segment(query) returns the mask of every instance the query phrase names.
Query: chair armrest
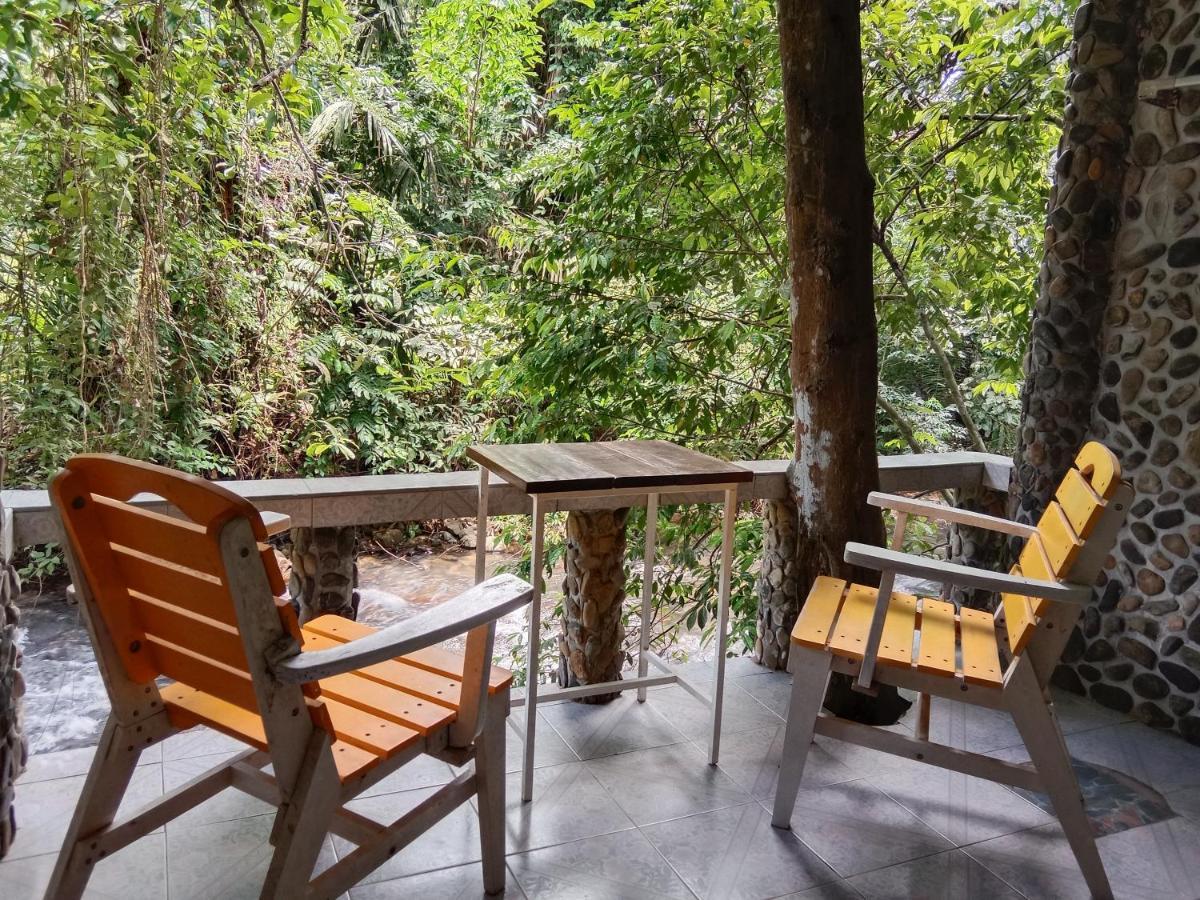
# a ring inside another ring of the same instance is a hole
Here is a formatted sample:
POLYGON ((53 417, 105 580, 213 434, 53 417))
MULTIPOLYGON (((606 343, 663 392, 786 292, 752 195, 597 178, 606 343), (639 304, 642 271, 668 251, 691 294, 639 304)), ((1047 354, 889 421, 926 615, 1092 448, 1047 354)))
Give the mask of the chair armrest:
POLYGON ((262 520, 268 536, 273 536, 289 530, 291 526, 291 520, 289 515, 271 511, 260 511, 260 516, 262 520))
POLYGON ((1092 587, 1077 584, 1036 579, 992 572, 858 543, 852 542, 846 545, 844 557, 846 562, 868 568, 925 578, 942 583, 1066 602, 1086 603, 1092 595, 1092 587))
POLYGON ((871 505, 946 522, 954 523, 1027 538, 1036 532, 1036 527, 994 516, 955 508, 923 500, 879 492, 870 492, 867 502, 871 505))
POLYGON ((412 618, 335 648, 298 653, 272 662, 272 670, 280 681, 291 683, 310 682, 362 668, 433 645, 492 621, 529 603, 532 598, 532 586, 513 575, 501 575, 480 583, 454 598, 412 618))

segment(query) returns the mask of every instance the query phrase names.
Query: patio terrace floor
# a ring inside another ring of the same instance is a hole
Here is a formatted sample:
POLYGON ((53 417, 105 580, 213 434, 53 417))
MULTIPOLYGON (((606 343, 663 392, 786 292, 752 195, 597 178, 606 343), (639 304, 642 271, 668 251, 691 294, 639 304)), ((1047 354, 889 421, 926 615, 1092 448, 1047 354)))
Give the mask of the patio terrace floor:
MULTIPOLYGON (((713 769, 704 762, 706 711, 678 686, 656 689, 642 706, 629 693, 607 707, 564 703, 540 709, 534 803, 519 803, 519 740, 508 734, 508 898, 611 900, 615 898, 741 898, 1084 898, 1087 891, 1055 819, 1016 790, 819 737, 811 754, 791 833, 771 830, 768 811, 776 779, 789 677, 731 659, 721 765, 713 769)), ((1071 695, 1057 695, 1058 715, 1085 780, 1094 818, 1107 833, 1098 843, 1117 897, 1164 899, 1200 897, 1200 748, 1071 695)), ((230 789, 98 865, 88 895, 126 900, 256 897, 270 854, 271 807, 230 789)), ((20 831, 9 858, 0 863, 0 896, 7 900, 41 897, 93 751, 85 748, 35 756, 17 788, 20 831)), ((478 839, 473 810, 463 806, 351 891, 351 898, 464 898, 481 896, 478 839)), ((198 729, 174 737, 145 753, 122 814, 202 772, 236 749, 232 740, 198 729)), ((1016 731, 1004 715, 934 700, 931 738, 1017 760, 1026 758, 1016 731)), ((449 765, 425 757, 350 804, 367 815, 395 817, 452 777, 449 765)), ((323 864, 331 863, 347 845, 327 838, 323 864)))

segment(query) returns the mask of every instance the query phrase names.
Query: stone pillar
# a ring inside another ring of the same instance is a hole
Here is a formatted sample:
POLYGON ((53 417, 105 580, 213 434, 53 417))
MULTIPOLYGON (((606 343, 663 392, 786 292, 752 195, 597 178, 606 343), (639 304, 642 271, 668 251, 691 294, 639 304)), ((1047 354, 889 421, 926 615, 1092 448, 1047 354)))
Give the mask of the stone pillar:
MULTIPOLYGON (((1006 570, 1007 540, 1003 534, 955 524, 949 527, 950 562, 976 568, 998 571, 1006 570)), ((991 515, 1003 518, 1007 516, 1008 494, 979 486, 972 488, 961 488, 955 491, 954 501, 957 508, 991 515)), ((949 598, 958 604, 972 608, 990 611, 994 609, 998 598, 994 592, 954 586, 949 598)))
POLYGON ((798 615, 802 601, 801 589, 795 571, 796 545, 798 524, 796 507, 790 498, 765 503, 763 522, 764 532, 761 566, 757 582, 758 605, 757 618, 757 636, 754 648, 754 657, 757 662, 771 669, 786 670, 790 643, 790 634, 798 615))
POLYGON ((1154 249, 1116 246, 1130 142, 1129 121, 1137 102, 1137 36, 1144 0, 1095 0, 1080 4, 1076 14, 1063 132, 1055 162, 1054 184, 1049 197, 1035 312, 1026 359, 1020 426, 1013 475, 1014 519, 1028 523, 1037 521, 1085 438, 1100 369, 1098 335, 1115 278, 1111 265, 1116 254, 1136 260, 1154 249))
MULTIPOLYGON (((1090 433, 1117 453, 1137 495, 1100 582, 1098 602, 1088 610, 1071 643, 1078 655, 1059 679, 1107 706, 1132 714, 1152 726, 1177 729, 1193 743, 1200 741, 1200 545, 1200 256, 1200 90, 1190 89, 1138 104, 1132 118, 1131 166, 1126 176, 1117 258, 1100 349, 1100 387, 1090 433)), ((1199 12, 1191 0, 1160 0, 1151 4, 1139 51, 1140 77, 1151 79, 1194 72, 1200 57, 1199 12)))
MULTIPOLYGON (((567 517, 564 592, 564 613, 559 642, 560 657, 559 684, 564 687, 600 683, 619 679, 624 660, 624 630, 622 614, 625 591, 625 526, 630 510, 625 509, 570 511, 567 517)), ((619 692, 579 699, 585 703, 607 703, 619 696, 619 692)))
MULTIPOLYGON (((15 780, 25 769, 27 750, 22 724, 21 705, 25 689, 23 676, 20 670, 21 651, 17 643, 18 614, 16 600, 21 585, 12 558, 4 556, 5 536, 0 532, 0 860, 7 854, 16 832, 16 817, 14 804, 15 780)), ((3 518, 0 518, 0 531, 3 531, 3 518)))
POLYGON ((356 529, 352 526, 290 529, 292 574, 289 580, 289 591, 303 622, 322 615, 331 613, 350 619, 356 619, 359 604, 358 577, 356 558, 356 529))

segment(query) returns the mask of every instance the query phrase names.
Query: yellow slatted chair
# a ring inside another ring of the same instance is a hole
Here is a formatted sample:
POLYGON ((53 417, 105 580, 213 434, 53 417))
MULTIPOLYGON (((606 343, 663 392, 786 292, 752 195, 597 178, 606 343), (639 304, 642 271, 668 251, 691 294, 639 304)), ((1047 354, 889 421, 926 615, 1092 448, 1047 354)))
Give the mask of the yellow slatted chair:
POLYGON ((496 619, 530 602, 530 585, 512 576, 496 577, 415 618, 379 631, 332 615, 298 626, 260 516, 252 504, 220 486, 161 467, 101 454, 71 459, 50 485, 51 498, 64 526, 67 560, 112 708, 48 888, 47 898, 80 897, 95 863, 231 785, 277 806, 271 859, 261 897, 337 897, 470 797, 477 797, 484 883, 489 894, 504 888, 504 741, 511 675, 490 664, 496 619), (113 821, 142 751, 172 735, 197 725, 211 727, 248 745, 245 750, 120 822, 113 821), (346 809, 345 803, 424 752, 468 768, 454 780, 395 822, 380 823, 346 809), (330 831, 358 846, 314 879, 318 851, 330 831), (130 502, 138 494, 157 495, 169 504, 170 516, 130 502), (438 642, 466 633, 464 655, 440 649, 438 642))
POLYGON ((813 734, 821 734, 963 773, 1048 794, 1094 898, 1109 898, 1111 893, 1062 734, 1046 691, 1047 683, 1130 506, 1134 489, 1120 478, 1119 461, 1106 447, 1092 441, 1083 447, 1036 527, 903 497, 872 492, 869 503, 893 510, 896 518, 890 550, 851 542, 845 549, 845 561, 881 572, 879 589, 824 576, 816 579, 793 631, 789 664, 794 676, 772 824, 788 829, 813 734), (1020 558, 1009 574, 998 574, 899 552, 908 515, 912 515, 997 531, 1026 539, 1020 558), (1030 754, 1031 764, 1018 765, 928 741, 930 695, 1009 712, 1030 754), (851 675, 860 690, 884 683, 920 693, 915 738, 820 713, 831 671, 851 675), (1001 593, 1002 613, 993 614, 892 591, 896 574, 1001 593))

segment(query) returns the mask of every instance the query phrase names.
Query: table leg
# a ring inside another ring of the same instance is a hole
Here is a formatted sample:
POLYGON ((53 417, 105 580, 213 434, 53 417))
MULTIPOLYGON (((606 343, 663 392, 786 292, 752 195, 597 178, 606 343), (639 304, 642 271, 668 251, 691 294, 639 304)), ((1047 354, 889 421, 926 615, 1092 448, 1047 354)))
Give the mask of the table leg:
POLYGON ((719 601, 715 674, 712 697, 713 726, 710 748, 709 763, 715 765, 718 761, 720 746, 727 639, 733 556, 733 544, 737 505, 737 488, 726 488, 725 497, 719 590, 719 601))
POLYGON ((480 465, 480 480, 478 496, 475 579, 477 585, 486 579, 486 550, 487 542, 489 471, 486 467, 480 465))
MULTIPOLYGON (((649 650, 656 543, 658 503, 659 495, 655 493, 647 494, 645 542, 639 648, 638 667, 638 677, 647 677, 649 664, 646 654, 649 650)), ((638 702, 645 702, 647 695, 647 687, 639 686, 637 693, 638 702)))
POLYGON ((527 674, 525 692, 525 731, 522 788, 522 802, 532 801, 535 747, 536 712, 540 646, 540 626, 544 533, 544 511, 537 494, 532 496, 532 549, 531 570, 532 600, 529 608, 527 658, 527 674))

